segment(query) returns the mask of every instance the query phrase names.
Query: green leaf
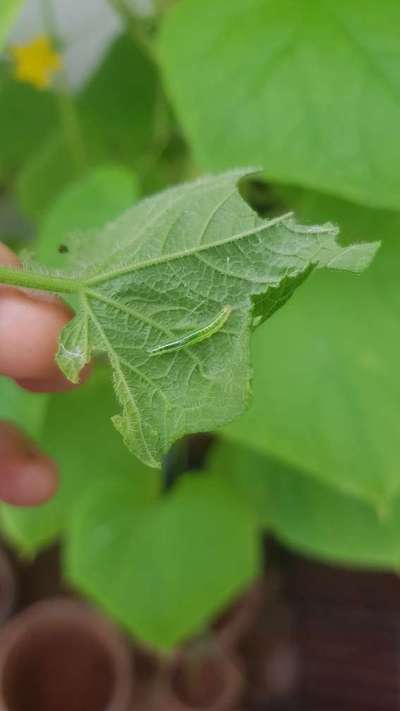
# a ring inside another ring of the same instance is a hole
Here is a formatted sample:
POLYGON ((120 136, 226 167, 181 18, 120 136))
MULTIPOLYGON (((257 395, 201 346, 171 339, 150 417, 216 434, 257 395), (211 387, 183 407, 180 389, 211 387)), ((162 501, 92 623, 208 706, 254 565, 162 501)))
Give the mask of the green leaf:
MULTIPOLYGON (((108 162, 118 163, 136 171, 138 160, 151 149, 155 131, 155 111, 158 86, 155 68, 131 38, 124 35, 117 39, 92 78, 76 100, 77 112, 85 146, 88 170, 108 162)), ((78 178, 79 173, 67 140, 60 127, 39 143, 37 150, 26 164, 17 181, 17 193, 26 212, 40 219, 64 187, 78 178)))
POLYGON ((7 39, 8 34, 14 23, 17 18, 18 14, 21 10, 25 0, 1 0, 0 13, 0 51, 2 50, 7 39))
POLYGON ((254 338, 255 396, 252 407, 241 420, 228 427, 229 436, 264 453, 273 455, 306 472, 344 494, 361 498, 380 512, 388 511, 399 490, 397 442, 400 436, 398 409, 400 390, 398 367, 400 352, 399 323, 400 303, 398 280, 400 214, 374 212, 330 200, 317 211, 318 202, 314 201, 313 217, 322 217, 329 208, 333 218, 343 218, 346 233, 352 239, 370 228, 372 234, 386 239, 370 271, 358 279, 351 279, 345 274, 314 275, 301 290, 296 300, 254 338))
POLYGON ((25 83, 19 82, 10 77, 6 68, 4 71, 0 71, 0 101, 1 105, 0 120, 0 179, 4 182, 13 180, 37 149, 38 144, 42 142, 44 135, 48 135, 54 128, 58 119, 56 101, 54 96, 49 92, 39 91, 25 83), (27 130, 27 116, 29 116, 29 130, 27 130))
POLYGON ((157 466, 174 441, 189 432, 207 431, 225 423, 242 413, 249 399, 249 340, 251 328, 281 305, 314 267, 360 270, 367 266, 378 245, 351 245, 343 249, 336 242, 337 230, 330 225, 305 228, 295 224, 290 214, 271 220, 260 219, 240 196, 236 183, 247 171, 237 171, 187 184, 142 201, 92 239, 78 238, 69 241, 66 273, 75 282, 80 298, 76 316, 64 329, 57 358, 59 365, 67 377, 76 383, 81 369, 95 351, 106 353, 113 368, 115 388, 123 413, 114 417, 114 423, 129 447, 148 465, 157 466), (257 306, 253 321, 254 299, 257 306))
MULTIPOLYGON (((60 130, 54 130, 44 142, 40 142, 37 149, 30 157, 17 177, 15 188, 18 199, 24 211, 38 221, 42 219, 53 202, 65 186, 79 178, 79 171, 70 150, 65 137, 60 130)), ((85 147, 90 152, 89 169, 97 162, 101 161, 100 151, 96 143, 91 141, 89 150, 87 143, 85 147)))
POLYGON ((132 205, 137 196, 138 189, 133 174, 122 166, 109 164, 100 166, 82 178, 66 188, 59 196, 46 215, 42 224, 36 249, 38 258, 46 264, 54 266, 63 266, 63 256, 58 250, 60 246, 70 234, 102 227, 107 222, 113 219, 123 211, 132 205))
POLYGON ((370 505, 356 498, 342 494, 334 488, 291 469, 272 463, 270 467, 270 494, 271 528, 283 542, 308 555, 329 560, 337 564, 388 569, 398 572, 400 561, 400 499, 397 495, 393 500, 390 512, 380 513, 370 505))
MULTIPOLYGON (((102 481, 126 482, 136 496, 142 491, 155 493, 159 484, 156 471, 147 469, 128 452, 110 423, 109 412, 114 406, 113 390, 108 374, 99 368, 88 382, 78 390, 48 396, 48 406, 35 433, 39 446, 58 463, 60 471, 60 486, 57 495, 49 503, 33 509, 25 509, 2 506, 2 525, 7 537, 15 543, 25 555, 32 555, 59 536, 73 517, 75 507, 87 491, 90 497, 102 481)), ((19 395, 27 403, 32 402, 32 395, 19 389, 19 395)), ((17 422, 26 427, 26 418, 17 422)), ((40 402, 40 396, 35 396, 40 402)))
POLYGON ((400 119, 400 46, 398 40, 400 5, 396 0, 357 0, 296 3, 291 0, 186 0, 168 13, 160 41, 160 56, 170 93, 200 165, 206 169, 223 169, 236 164, 262 163, 271 180, 311 187, 371 205, 398 208, 400 204, 400 143, 397 136, 400 119))
POLYGON ((7 420, 21 427, 26 433, 35 438, 39 435, 45 416, 48 403, 48 396, 35 394, 29 392, 19 387, 14 381, 1 377, 0 380, 0 420, 7 420))
POLYGON ((400 562, 400 497, 395 497, 391 512, 380 516, 373 507, 364 502, 343 494, 299 469, 290 468, 277 460, 262 455, 253 450, 240 447, 229 442, 218 443, 208 466, 226 482, 234 485, 239 495, 251 504, 267 528, 285 544, 304 554, 340 564, 398 570, 400 562))
POLYGON ((282 206, 289 205, 295 212, 297 218, 307 224, 316 221, 323 221, 328 219, 340 225, 341 242, 350 243, 361 238, 373 240, 394 240, 400 232, 400 211, 393 211, 361 207, 350 202, 312 191, 295 188, 284 188, 275 186, 274 190, 282 206))
POLYGON ((66 553, 67 574, 73 584, 92 597, 139 639, 161 650, 168 650, 202 630, 212 616, 236 596, 259 573, 260 555, 256 521, 241 501, 219 482, 211 477, 187 476, 171 493, 149 506, 136 508, 126 488, 113 484, 101 487, 82 502, 69 532, 66 553))
POLYGON ((156 105, 159 98, 159 87, 157 71, 155 66, 141 46, 128 33, 116 39, 106 56, 80 96, 79 103, 87 133, 96 133, 109 159, 130 165, 150 149, 156 129, 156 105))
POLYGON ((257 516, 260 526, 269 527, 271 522, 270 505, 270 482, 268 477, 269 469, 267 465, 268 459, 257 451, 237 444, 229 440, 216 440, 208 454, 206 462, 206 470, 218 477, 234 491, 253 512, 257 516))

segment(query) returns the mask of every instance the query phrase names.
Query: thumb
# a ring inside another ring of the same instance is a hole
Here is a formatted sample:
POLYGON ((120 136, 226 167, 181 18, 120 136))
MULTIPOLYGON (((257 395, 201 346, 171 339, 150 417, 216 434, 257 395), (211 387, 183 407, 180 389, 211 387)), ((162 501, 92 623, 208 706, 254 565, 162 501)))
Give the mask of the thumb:
MULTIPOLYGON (((0 374, 22 381, 45 381, 49 383, 53 381, 58 385, 65 380, 54 360, 58 345, 58 338, 62 329, 70 319, 72 315, 69 309, 59 299, 12 287, 0 286, 0 374)), ((17 256, 0 242, 0 264, 12 267, 20 266, 17 256)))

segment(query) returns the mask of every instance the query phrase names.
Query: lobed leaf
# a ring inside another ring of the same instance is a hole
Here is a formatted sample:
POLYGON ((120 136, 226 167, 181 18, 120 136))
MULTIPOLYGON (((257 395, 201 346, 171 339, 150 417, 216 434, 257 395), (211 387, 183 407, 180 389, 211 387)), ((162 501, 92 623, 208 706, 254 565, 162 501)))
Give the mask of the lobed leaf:
POLYGON ((80 301, 76 315, 63 331, 57 358, 59 365, 68 378, 76 383, 81 369, 94 352, 106 353, 113 368, 115 388, 123 413, 114 417, 114 423, 129 447, 149 466, 158 466, 174 440, 188 433, 210 430, 231 420, 243 411, 249 400, 251 372, 249 350, 250 333, 253 327, 279 307, 314 268, 322 267, 358 270, 365 268, 377 249, 377 244, 341 246, 336 243, 337 229, 330 224, 320 227, 300 227, 289 214, 270 220, 260 218, 241 197, 237 184, 249 171, 242 170, 203 179, 166 191, 139 203, 90 239, 79 236, 69 241, 64 274, 75 281, 80 301), (177 347, 164 353, 164 345, 176 341, 177 347), (187 340, 187 347, 178 347, 187 340))
POLYGON ((275 293, 280 304, 283 300, 281 291, 282 283, 291 292, 311 268, 322 266, 355 269, 364 267, 376 250, 376 245, 341 247, 335 241, 337 230, 330 225, 319 228, 304 228, 295 225, 291 215, 269 220, 260 219, 240 196, 236 183, 247 171, 238 171, 184 185, 143 201, 89 241, 79 237, 70 243, 69 270, 80 283, 80 307, 74 320, 67 326, 61 340, 57 362, 68 377, 76 382, 80 370, 94 351, 106 352, 114 371, 114 384, 124 412, 113 420, 128 445, 149 465, 156 466, 175 440, 187 433, 212 429, 232 419, 242 412, 248 401, 250 375, 249 344, 254 298, 258 296, 257 315, 260 311, 260 297, 265 297, 264 314, 270 314, 275 293), (206 327, 226 305, 231 309, 230 317, 218 332, 191 347, 155 356, 151 352, 167 342, 206 327))

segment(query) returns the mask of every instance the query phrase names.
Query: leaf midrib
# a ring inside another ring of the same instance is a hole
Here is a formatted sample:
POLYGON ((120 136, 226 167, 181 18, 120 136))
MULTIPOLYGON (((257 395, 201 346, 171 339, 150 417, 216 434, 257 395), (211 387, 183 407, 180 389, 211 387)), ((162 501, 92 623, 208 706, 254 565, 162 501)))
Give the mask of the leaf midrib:
MULTIPOLYGON (((84 286, 95 286, 114 279, 120 276, 153 266, 157 266, 168 262, 195 255, 199 252, 215 248, 249 237, 273 226, 281 223, 293 216, 293 212, 288 212, 283 215, 268 221, 256 227, 247 230, 219 241, 195 246, 194 248, 166 255, 134 264, 127 265, 118 269, 89 278, 82 282, 84 286)), ((327 232, 331 231, 327 229, 327 232)))
MULTIPOLYGON (((155 320, 142 313, 139 312, 134 309, 111 298, 105 296, 95 290, 89 289, 85 289, 86 298, 89 297, 104 303, 115 309, 125 313, 150 326, 162 333, 169 338, 173 338, 175 334, 171 329, 166 328, 155 320)), ((200 359, 193 353, 189 350, 186 350, 186 353, 191 360, 198 366, 201 371, 203 370, 203 365, 200 359)))
POLYGON ((120 366, 120 358, 113 348, 105 332, 92 310, 87 297, 84 297, 85 305, 85 310, 95 326, 105 346, 106 353, 108 353, 116 371, 118 373, 127 395, 127 397, 136 415, 136 419, 139 427, 140 437, 145 451, 150 461, 153 462, 153 466, 158 465, 149 449, 142 427, 142 418, 138 407, 122 369, 120 366))

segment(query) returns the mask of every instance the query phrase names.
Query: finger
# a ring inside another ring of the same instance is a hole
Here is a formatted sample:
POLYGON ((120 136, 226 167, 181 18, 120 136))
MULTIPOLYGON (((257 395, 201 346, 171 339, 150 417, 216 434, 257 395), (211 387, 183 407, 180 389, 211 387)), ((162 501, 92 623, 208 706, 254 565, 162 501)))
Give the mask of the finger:
POLYGON ((11 423, 0 422, 0 500, 16 506, 34 506, 46 502, 55 494, 58 484, 58 472, 55 463, 45 455, 40 452, 31 441, 27 438, 11 423))
MULTIPOLYGON (((58 339, 60 332, 70 319, 72 315, 67 306, 57 299, 48 298, 18 289, 2 286, 0 290, 0 373, 18 380, 24 380, 31 381, 36 380, 62 382, 66 382, 54 359, 58 346, 58 339)), ((0 243, 0 263, 9 266, 17 266, 19 262, 16 256, 0 243)))
POLYGON ((13 252, 0 242, 0 263, 4 266, 15 267, 20 266, 20 261, 15 253, 13 252))
POLYGON ((40 379, 36 380, 28 379, 16 379, 17 384, 21 387, 31 392, 38 393, 63 392, 75 389, 85 382, 89 376, 92 369, 90 363, 83 368, 80 374, 80 380, 77 385, 66 379, 40 379))

